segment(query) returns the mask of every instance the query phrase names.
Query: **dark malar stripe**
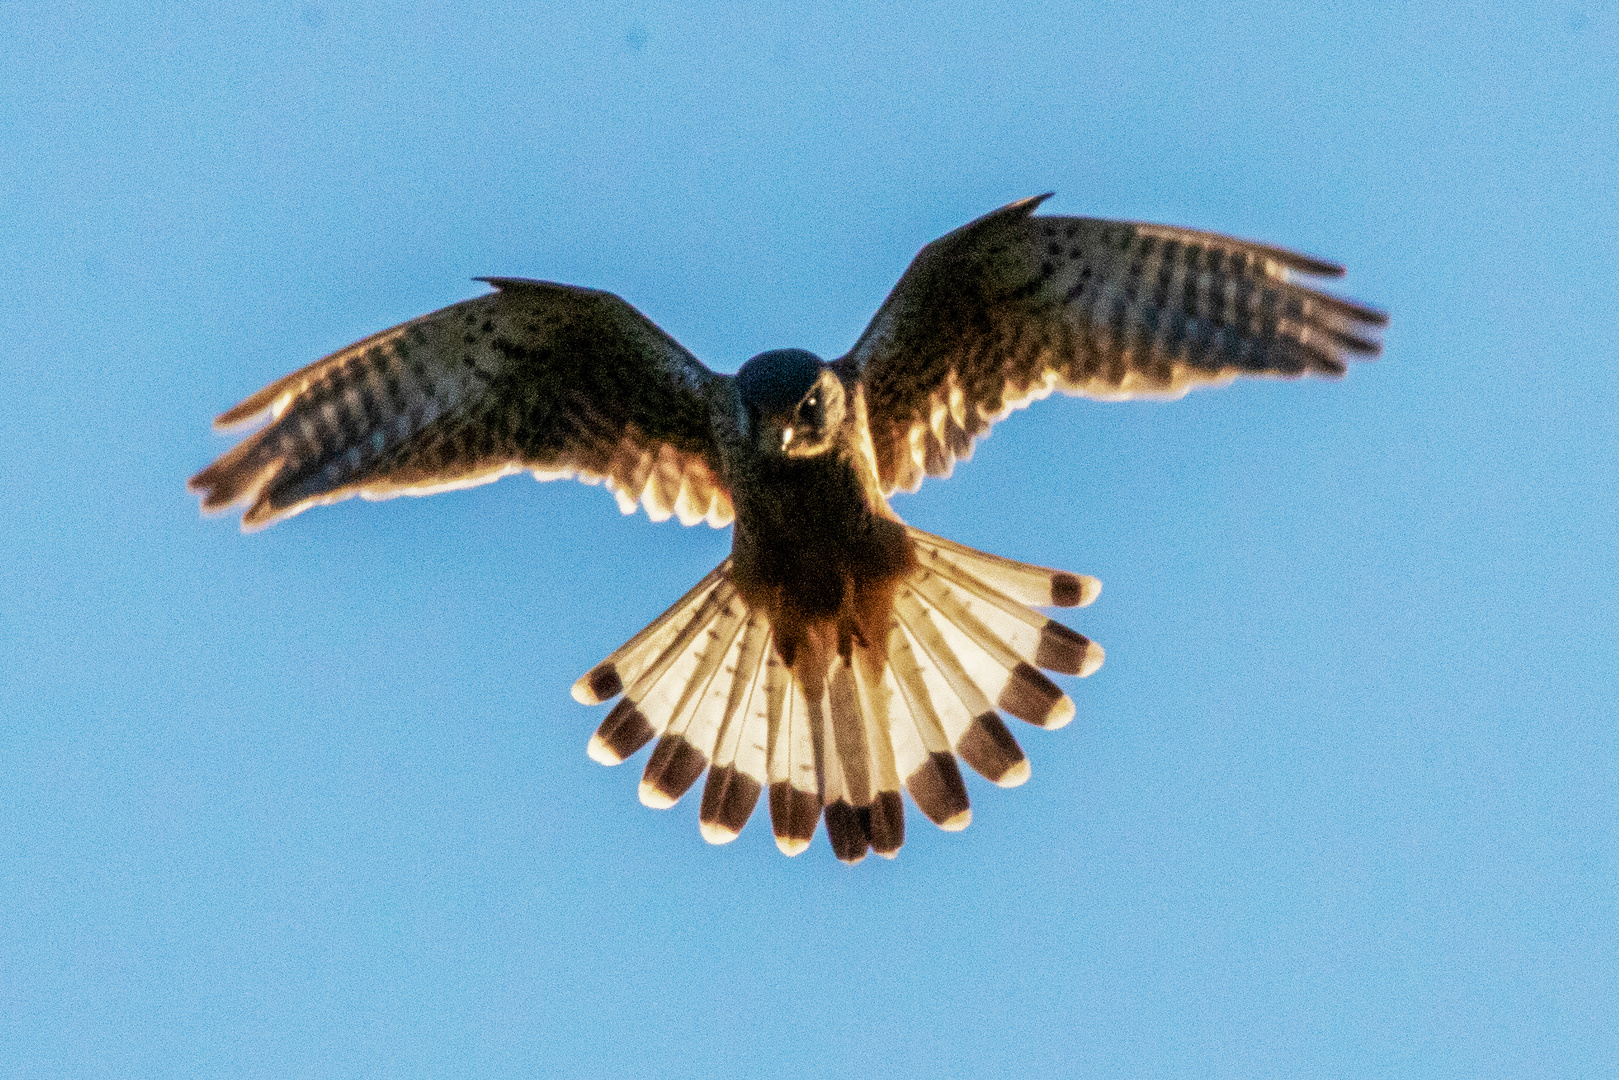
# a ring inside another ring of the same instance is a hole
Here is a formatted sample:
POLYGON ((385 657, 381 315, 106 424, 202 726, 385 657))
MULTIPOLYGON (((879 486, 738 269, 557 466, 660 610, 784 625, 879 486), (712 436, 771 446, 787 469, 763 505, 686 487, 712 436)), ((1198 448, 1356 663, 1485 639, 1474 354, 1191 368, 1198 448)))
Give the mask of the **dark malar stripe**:
POLYGON ((953 831, 965 828, 970 820, 970 805, 966 789, 953 754, 937 752, 930 754, 905 782, 906 789, 923 813, 939 827, 953 831))

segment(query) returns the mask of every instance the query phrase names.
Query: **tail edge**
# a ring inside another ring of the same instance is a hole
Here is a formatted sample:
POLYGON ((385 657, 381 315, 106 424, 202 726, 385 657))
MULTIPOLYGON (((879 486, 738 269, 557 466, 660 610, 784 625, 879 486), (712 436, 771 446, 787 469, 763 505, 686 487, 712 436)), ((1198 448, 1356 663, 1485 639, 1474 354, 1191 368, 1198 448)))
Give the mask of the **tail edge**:
POLYGON ((889 637, 877 650, 857 644, 859 662, 840 677, 834 657, 826 677, 810 680, 826 688, 818 703, 805 698, 803 681, 777 657, 769 621, 739 598, 727 558, 663 613, 573 684, 573 697, 585 705, 620 698, 588 742, 589 757, 613 765, 656 742, 638 787, 642 803, 658 808, 671 807, 705 775, 698 828, 708 843, 726 844, 738 836, 761 801, 767 804, 777 845, 789 856, 804 851, 824 822, 838 858, 855 863, 870 849, 891 859, 904 841, 902 787, 921 813, 947 832, 966 828, 973 814, 958 759, 998 786, 1015 787, 1030 778, 1029 760, 1001 718, 1002 713, 1050 730, 1074 718, 1074 702, 1037 669, 1084 677, 1102 665, 1101 647, 1033 609, 1037 606, 1080 606, 1093 601, 1101 586, 1097 579, 1004 559, 910 528, 920 564, 898 587, 889 637))

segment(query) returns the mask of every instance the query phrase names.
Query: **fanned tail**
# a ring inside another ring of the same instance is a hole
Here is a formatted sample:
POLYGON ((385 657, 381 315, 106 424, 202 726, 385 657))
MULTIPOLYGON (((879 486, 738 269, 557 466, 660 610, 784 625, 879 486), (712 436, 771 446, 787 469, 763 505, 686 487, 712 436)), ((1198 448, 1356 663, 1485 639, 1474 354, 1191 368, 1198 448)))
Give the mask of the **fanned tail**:
POLYGON ((824 813, 829 842, 839 859, 857 863, 870 849, 891 859, 904 841, 903 787, 926 817, 947 831, 966 828, 972 811, 957 757, 997 786, 1014 787, 1030 777, 1029 762, 1000 713, 1050 730, 1073 719, 1074 704, 1040 669, 1085 677, 1102 665, 1103 651, 1095 643, 1032 609, 1036 606, 1080 606, 1093 600, 1101 587, 1096 579, 1002 559, 908 527, 919 565, 896 589, 889 639, 875 648, 856 643, 849 657, 833 657, 826 672, 794 671, 781 662, 766 613, 749 610, 732 583, 728 558, 671 608, 577 682, 572 692, 581 703, 596 704, 623 695, 589 742, 590 757, 615 765, 657 738, 639 786, 641 801, 658 809, 672 806, 707 771, 699 815, 702 836, 711 843, 727 843, 739 834, 765 790, 777 846, 789 856, 806 849, 824 813))

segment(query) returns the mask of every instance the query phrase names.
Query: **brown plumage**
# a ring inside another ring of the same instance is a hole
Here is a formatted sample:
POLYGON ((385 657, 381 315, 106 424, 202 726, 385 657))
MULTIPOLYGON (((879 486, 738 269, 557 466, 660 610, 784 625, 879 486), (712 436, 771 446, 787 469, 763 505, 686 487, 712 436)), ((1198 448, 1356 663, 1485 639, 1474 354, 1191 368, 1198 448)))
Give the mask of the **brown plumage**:
POLYGON ((1174 395, 1241 376, 1341 375, 1349 359, 1376 355, 1383 314, 1300 285, 1297 276, 1336 276, 1340 268, 1264 245, 1163 226, 1032 215, 1042 197, 1006 206, 925 247, 849 354, 831 364, 796 349, 755 356, 733 377, 713 373, 617 296, 576 287, 493 277, 496 291, 377 334, 264 388, 215 422, 228 428, 268 415, 269 422, 191 480, 208 512, 245 502, 243 529, 260 528, 317 503, 434 491, 486 482, 513 471, 607 483, 625 511, 735 526, 732 555, 672 608, 577 682, 573 696, 588 705, 620 698, 589 743, 591 757, 612 765, 653 743, 639 788, 643 803, 669 807, 705 776, 698 821, 711 843, 735 838, 765 793, 779 847, 802 851, 823 819, 833 851, 844 861, 897 853, 905 837, 901 788, 941 828, 965 828, 971 811, 957 759, 1002 787, 1026 781, 1030 763, 1000 714, 1050 729, 1069 722, 1075 706, 1043 671, 1085 676, 1101 665, 1102 649, 1033 608, 1088 604, 1100 587, 1094 579, 1000 559, 906 527, 885 500, 951 470, 996 419, 1055 390, 1098 398, 1174 395))

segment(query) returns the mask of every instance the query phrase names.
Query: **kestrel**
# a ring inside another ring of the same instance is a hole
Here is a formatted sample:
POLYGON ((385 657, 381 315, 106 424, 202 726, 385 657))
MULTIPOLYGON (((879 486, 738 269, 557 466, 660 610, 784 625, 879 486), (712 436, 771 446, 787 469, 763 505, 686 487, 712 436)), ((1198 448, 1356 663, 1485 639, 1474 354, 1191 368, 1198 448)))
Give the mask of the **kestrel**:
POLYGON ((208 512, 245 502, 244 531, 356 494, 372 499, 474 486, 517 471, 607 484, 624 512, 734 527, 732 554, 671 608, 574 684, 573 696, 585 705, 620 699, 588 743, 591 758, 615 765, 656 739, 638 790, 645 805, 670 807, 707 771, 699 815, 702 836, 717 844, 735 838, 766 788, 776 843, 788 855, 805 849, 821 820, 839 860, 895 855, 905 838, 901 786, 924 815, 947 831, 966 827, 971 812, 957 757, 998 786, 1026 781, 1030 765, 1000 713, 1052 730, 1072 719, 1075 705, 1040 669, 1085 677, 1102 664, 1102 648, 1033 608, 1089 604, 1101 588, 1096 579, 998 558, 904 525, 886 499, 949 472, 996 420, 1054 391, 1094 398, 1172 397, 1242 376, 1343 375, 1347 360, 1377 355, 1384 313, 1300 285, 1298 278, 1341 276, 1341 267, 1273 247, 1177 227, 1033 214, 1044 195, 1003 207, 925 246, 851 350, 833 363, 792 348, 756 355, 733 376, 714 373, 617 295, 568 285, 488 277, 495 290, 369 337, 264 388, 218 418, 216 428, 270 421, 189 481, 208 512))

